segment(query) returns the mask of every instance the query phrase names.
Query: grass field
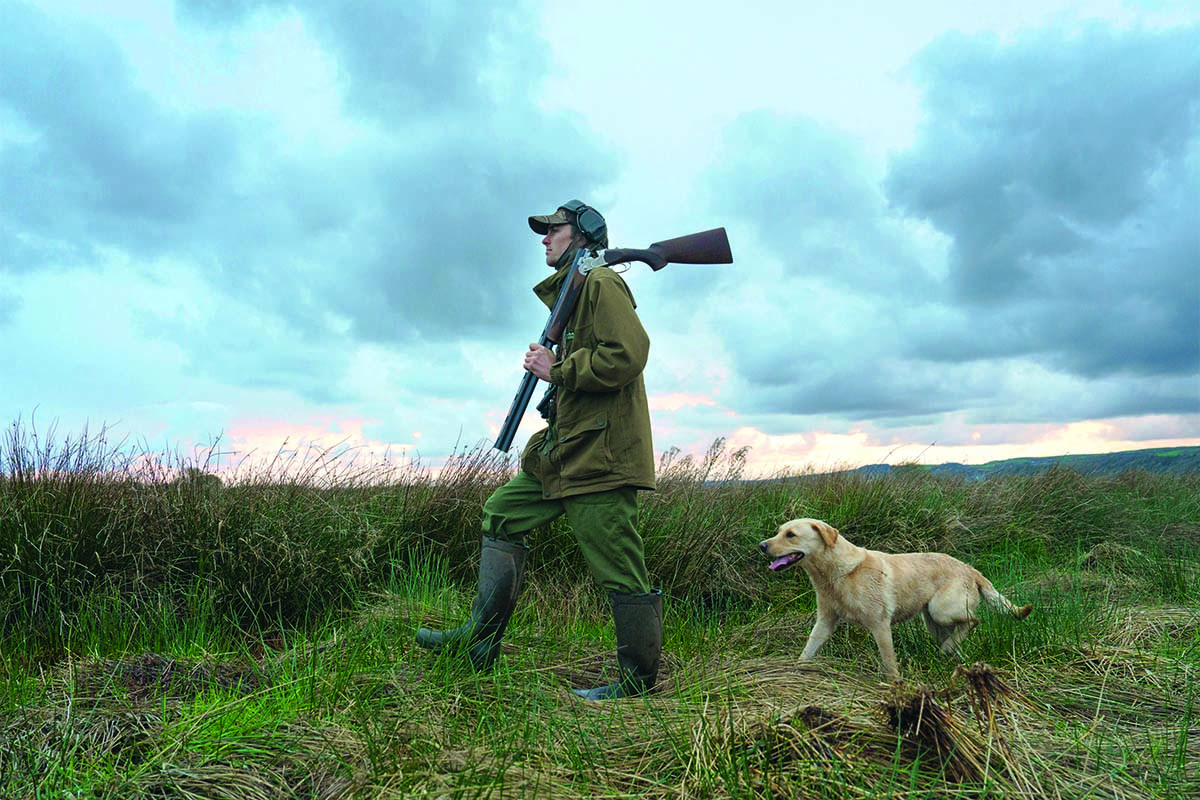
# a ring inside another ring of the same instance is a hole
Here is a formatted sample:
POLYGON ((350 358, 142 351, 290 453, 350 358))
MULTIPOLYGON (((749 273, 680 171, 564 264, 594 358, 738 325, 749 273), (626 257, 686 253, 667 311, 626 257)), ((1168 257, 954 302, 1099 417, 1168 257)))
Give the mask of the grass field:
POLYGON ((461 621, 473 597, 480 504, 512 467, 489 450, 463 452, 436 476, 416 468, 358 468, 324 453, 282 457, 271 466, 217 480, 199 465, 129 451, 98 436, 62 441, 14 425, 0 446, 0 798, 726 797, 927 798, 1195 798, 1200 792, 1200 475, 1127 474, 1085 478, 1067 469, 967 483, 902 469, 887 477, 800 474, 763 482, 743 482, 744 453, 727 452, 719 440, 702 460, 663 457, 659 491, 642 495, 642 527, 650 570, 666 595, 666 638, 658 691, 649 698, 590 704, 568 690, 614 679, 613 633, 606 609, 563 523, 537 532, 525 587, 496 670, 477 676, 455 659, 415 648, 414 630, 461 621), (770 573, 754 545, 795 515, 828 519, 857 544, 890 551, 943 550, 976 565, 1012 600, 1036 606, 1024 622, 989 612, 964 645, 964 664, 941 655, 918 623, 895 629, 903 682, 882 684, 875 645, 863 630, 841 629, 813 663, 796 662, 811 625, 815 599, 803 571, 770 573))

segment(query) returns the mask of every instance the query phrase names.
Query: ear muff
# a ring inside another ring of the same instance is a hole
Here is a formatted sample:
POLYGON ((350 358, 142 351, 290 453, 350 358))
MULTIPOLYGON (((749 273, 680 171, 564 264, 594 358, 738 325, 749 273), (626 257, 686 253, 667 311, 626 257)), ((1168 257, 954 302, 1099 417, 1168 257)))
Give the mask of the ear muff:
POLYGON ((576 226, 587 239, 594 242, 602 242, 607 232, 607 225, 605 219, 598 211, 576 199, 574 199, 561 206, 576 215, 576 226))

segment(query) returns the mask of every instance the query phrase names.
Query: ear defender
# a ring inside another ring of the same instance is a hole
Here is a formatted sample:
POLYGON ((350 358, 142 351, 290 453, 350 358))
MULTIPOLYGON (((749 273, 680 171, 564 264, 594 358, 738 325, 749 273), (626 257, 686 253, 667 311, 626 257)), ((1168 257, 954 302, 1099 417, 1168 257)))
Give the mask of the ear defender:
POLYGON ((596 210, 577 199, 573 199, 561 207, 576 215, 576 227, 591 241, 600 242, 607 233, 607 225, 603 216, 596 210))

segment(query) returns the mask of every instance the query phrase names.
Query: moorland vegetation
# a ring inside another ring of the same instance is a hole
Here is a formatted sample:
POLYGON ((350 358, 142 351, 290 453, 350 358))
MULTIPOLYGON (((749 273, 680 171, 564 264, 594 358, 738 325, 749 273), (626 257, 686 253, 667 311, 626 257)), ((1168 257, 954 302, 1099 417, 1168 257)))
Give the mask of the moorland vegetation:
POLYGON ((537 532, 525 587, 496 670, 475 675, 458 660, 414 647, 414 629, 463 619, 473 596, 481 502, 515 468, 511 460, 482 447, 457 453, 441 470, 356 460, 331 450, 286 451, 253 469, 214 470, 210 453, 195 459, 141 451, 97 434, 64 439, 17 422, 0 439, 0 793, 7 798, 730 797, 1192 798, 1200 795, 1200 481, 1198 473, 1085 475, 1066 467, 972 481, 904 468, 882 475, 802 472, 747 481, 744 451, 729 451, 719 439, 701 459, 668 452, 659 464, 660 490, 640 498, 647 561, 666 598, 666 652, 657 692, 649 698, 593 703, 572 696, 568 688, 611 680, 613 638, 608 613, 563 522, 537 532), (814 662, 798 663, 816 604, 803 572, 770 573, 755 545, 781 522, 801 515, 828 520, 861 546, 890 551, 939 550, 976 565, 1014 602, 1035 604, 1024 622, 989 612, 964 645, 964 662, 943 657, 917 622, 895 629, 903 681, 883 684, 874 645, 864 631, 840 629, 814 662))

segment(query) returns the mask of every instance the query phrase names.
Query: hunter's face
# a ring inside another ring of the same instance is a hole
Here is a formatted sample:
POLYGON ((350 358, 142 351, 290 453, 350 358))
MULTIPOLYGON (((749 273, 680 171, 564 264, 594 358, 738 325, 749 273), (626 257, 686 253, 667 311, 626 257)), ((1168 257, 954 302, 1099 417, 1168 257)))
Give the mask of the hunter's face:
POLYGON ((553 268, 572 243, 574 237, 571 225, 567 224, 550 225, 547 234, 543 237, 542 242, 546 249, 546 263, 553 268))

